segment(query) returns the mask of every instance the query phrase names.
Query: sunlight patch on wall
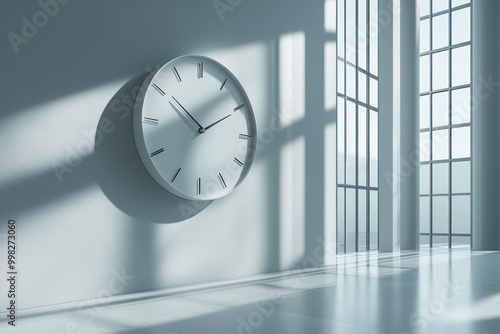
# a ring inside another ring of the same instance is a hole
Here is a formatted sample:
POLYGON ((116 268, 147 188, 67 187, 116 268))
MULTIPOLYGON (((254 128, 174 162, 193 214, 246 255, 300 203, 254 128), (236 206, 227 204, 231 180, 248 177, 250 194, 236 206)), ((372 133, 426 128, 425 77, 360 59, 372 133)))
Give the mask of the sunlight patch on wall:
POLYGON ((337 57, 336 52, 336 42, 325 42, 325 57, 324 64, 325 68, 324 75, 325 75, 324 82, 324 97, 325 95, 324 107, 326 112, 332 112, 336 107, 336 102, 337 92, 336 81, 337 77, 336 60, 337 57))
POLYGON ((305 138, 302 136, 294 140, 288 142, 281 148, 280 161, 280 227, 280 269, 290 269, 301 260, 305 253, 305 242, 304 237, 306 229, 305 226, 305 194, 303 190, 305 187, 305 138))
POLYGON ((336 225, 337 219, 336 206, 335 204, 337 200, 336 196, 337 192, 336 169, 336 155, 332 153, 336 151, 336 135, 337 127, 336 123, 330 123, 325 126, 324 143, 324 178, 325 182, 324 193, 324 220, 323 224, 324 228, 324 243, 332 247, 324 247, 324 260, 325 264, 332 264, 336 262, 336 254, 330 250, 337 249, 333 246, 336 244, 336 225))
POLYGON ((271 74, 269 67, 269 43, 263 41, 261 42, 255 42, 213 50, 206 51, 206 55, 219 62, 230 70, 236 77, 242 85, 248 96, 252 104, 257 121, 263 118, 258 116, 261 112, 267 111, 265 108, 270 89, 269 85, 262 85, 263 82, 269 82, 271 74), (260 96, 260 99, 255 98, 260 96))
POLYGON ((337 1, 335 0, 325 0, 325 31, 331 33, 335 33, 336 31, 336 7, 337 1))
POLYGON ((53 163, 70 161, 73 166, 79 159, 84 159, 93 153, 96 127, 102 113, 114 95, 127 80, 120 80, 48 102, 16 113, 3 120, 0 126, 1 141, 9 144, 0 146, 0 156, 9 157, 2 165, 2 173, 0 177, 0 186, 28 178, 52 169, 53 163))
POLYGON ((302 31, 282 35, 279 40, 279 82, 280 108, 280 119, 282 127, 286 127, 303 119, 305 115, 305 33, 302 31))

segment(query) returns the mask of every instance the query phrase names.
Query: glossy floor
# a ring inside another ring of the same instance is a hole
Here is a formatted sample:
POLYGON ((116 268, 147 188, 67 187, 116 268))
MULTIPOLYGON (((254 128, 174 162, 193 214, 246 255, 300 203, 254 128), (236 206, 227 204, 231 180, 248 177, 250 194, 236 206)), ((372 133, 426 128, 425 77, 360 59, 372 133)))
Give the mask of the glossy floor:
POLYGON ((156 333, 219 334, 253 333, 257 334, 390 333, 474 333, 500 333, 500 252, 473 252, 463 248, 435 248, 399 254, 360 253, 338 256, 338 264, 282 277, 263 278, 249 282, 214 288, 192 288, 183 292, 166 292, 160 296, 135 298, 126 302, 114 302, 109 305, 84 309, 74 303, 20 312, 17 329, 10 328, 2 321, 0 333, 156 333))

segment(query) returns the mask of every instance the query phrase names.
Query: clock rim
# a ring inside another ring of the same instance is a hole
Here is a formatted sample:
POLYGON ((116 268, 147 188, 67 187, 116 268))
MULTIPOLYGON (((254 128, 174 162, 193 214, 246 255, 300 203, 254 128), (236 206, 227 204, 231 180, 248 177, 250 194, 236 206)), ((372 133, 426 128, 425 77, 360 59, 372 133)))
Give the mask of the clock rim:
POLYGON ((136 97, 133 112, 133 131, 135 144, 143 165, 151 176, 160 186, 174 195, 186 199, 196 201, 210 201, 224 197, 233 192, 246 178, 254 162, 257 149, 257 127, 253 107, 247 94, 240 82, 232 72, 225 66, 216 60, 207 56, 196 54, 186 54, 172 59, 160 67, 151 71, 143 82, 136 97), (217 66, 230 78, 245 101, 245 106, 247 110, 247 123, 249 127, 253 129, 254 134, 252 142, 247 150, 244 169, 240 175, 237 183, 230 189, 212 196, 194 197, 179 190, 169 184, 168 180, 162 177, 154 165, 146 146, 142 124, 144 100, 150 86, 157 74, 172 63, 181 61, 186 58, 192 58, 204 60, 211 62, 217 66))

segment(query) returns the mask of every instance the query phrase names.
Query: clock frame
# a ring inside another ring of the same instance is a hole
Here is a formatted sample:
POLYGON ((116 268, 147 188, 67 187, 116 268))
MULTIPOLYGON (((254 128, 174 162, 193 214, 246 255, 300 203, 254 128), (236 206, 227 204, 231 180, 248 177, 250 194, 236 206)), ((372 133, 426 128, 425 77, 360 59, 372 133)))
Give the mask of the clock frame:
POLYGON ((173 59, 149 75, 142 85, 134 106, 133 127, 137 150, 146 169, 158 184, 176 196, 191 200, 213 200, 227 195, 237 188, 246 177, 254 160, 257 137, 256 123, 251 103, 243 87, 234 75, 220 63, 206 56, 194 55, 187 55, 173 59))

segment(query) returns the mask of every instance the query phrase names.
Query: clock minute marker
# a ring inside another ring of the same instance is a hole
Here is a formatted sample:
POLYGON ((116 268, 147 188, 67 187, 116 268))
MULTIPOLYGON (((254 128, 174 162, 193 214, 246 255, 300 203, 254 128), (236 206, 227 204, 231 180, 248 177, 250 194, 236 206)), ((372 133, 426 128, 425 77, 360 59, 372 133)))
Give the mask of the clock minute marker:
POLYGON ((201 63, 198 63, 198 79, 204 78, 203 77, 203 62, 199 62, 201 63))
POLYGON ((165 95, 165 93, 159 86, 154 83, 153 82, 153 86, 158 92, 159 93, 163 96, 165 95))
POLYGON ((220 174, 222 173, 218 173, 218 176, 219 180, 221 183, 222 188, 225 189, 227 186, 225 181, 222 175, 220 174))
POLYGON ((159 121, 160 120, 148 117, 144 117, 143 123, 153 125, 158 125, 159 121))
POLYGON ((239 134, 239 139, 242 139, 247 140, 251 138, 252 137, 251 135, 243 134, 239 134))
POLYGON ((221 92, 226 83, 228 79, 226 78, 222 84, 220 88, 220 90, 221 92))
POLYGON ((197 194, 198 196, 201 195, 201 178, 200 176, 197 180, 197 194))
POLYGON ((183 81, 182 80, 176 68, 177 67, 173 67, 173 71, 176 78, 179 83, 183 81))
POLYGON ((176 178, 181 170, 181 168, 178 168, 178 169, 173 177, 171 181, 173 183, 176 178))
POLYGON ((235 158, 233 160, 239 167, 243 167, 244 165, 239 159, 235 158))
POLYGON ((235 112, 241 109, 246 105, 242 104, 238 106, 233 109, 234 113, 235 112))
POLYGON ((162 148, 150 154, 150 157, 153 157, 159 154, 164 152, 164 148, 162 148))

